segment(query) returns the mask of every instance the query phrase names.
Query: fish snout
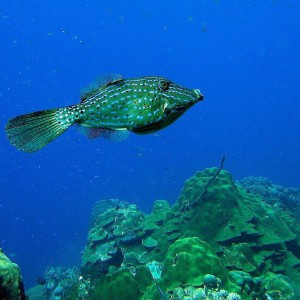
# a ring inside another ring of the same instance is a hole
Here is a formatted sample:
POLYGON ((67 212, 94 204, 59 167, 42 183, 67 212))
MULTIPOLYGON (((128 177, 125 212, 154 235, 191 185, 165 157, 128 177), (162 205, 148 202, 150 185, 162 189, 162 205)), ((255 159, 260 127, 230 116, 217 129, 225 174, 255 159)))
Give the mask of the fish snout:
POLYGON ((202 101, 204 98, 203 94, 201 93, 199 89, 194 89, 194 91, 196 95, 198 101, 202 101))

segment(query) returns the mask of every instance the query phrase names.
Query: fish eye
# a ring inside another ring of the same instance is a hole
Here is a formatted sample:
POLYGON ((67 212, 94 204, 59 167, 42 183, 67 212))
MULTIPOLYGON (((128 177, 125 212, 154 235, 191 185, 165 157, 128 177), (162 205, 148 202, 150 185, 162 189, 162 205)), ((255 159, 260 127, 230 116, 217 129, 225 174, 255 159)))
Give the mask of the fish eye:
POLYGON ((159 89, 163 91, 164 91, 168 90, 169 86, 169 82, 165 80, 161 80, 159 83, 159 89))

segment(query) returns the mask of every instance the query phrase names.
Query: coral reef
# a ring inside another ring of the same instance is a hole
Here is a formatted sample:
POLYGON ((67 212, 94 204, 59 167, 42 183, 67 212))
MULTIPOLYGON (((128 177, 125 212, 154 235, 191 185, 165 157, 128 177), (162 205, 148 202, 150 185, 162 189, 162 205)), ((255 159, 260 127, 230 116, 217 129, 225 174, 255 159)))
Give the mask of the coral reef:
POLYGON ((131 265, 142 259, 143 255, 147 253, 148 249, 154 249, 155 240, 150 238, 146 239, 146 233, 152 230, 148 228, 144 228, 144 221, 145 217, 143 213, 139 211, 135 205, 119 205, 116 202, 116 206, 109 208, 103 213, 99 215, 94 225, 89 232, 88 240, 88 244, 85 249, 82 256, 82 274, 85 276, 89 276, 96 277, 102 274, 106 274, 110 266, 120 267, 123 262, 125 262, 129 265, 131 265), (136 256, 138 252, 140 256, 136 256))
POLYGON ((229 278, 226 270, 220 260, 207 243, 195 237, 189 237, 187 238, 183 238, 178 240, 171 245, 168 250, 164 262, 164 268, 162 273, 163 285, 169 290, 173 289, 183 284, 185 285, 198 286, 204 283, 204 277, 208 274, 212 274, 218 277, 224 285, 229 284, 229 278))
POLYGON ((56 300, 62 299, 67 293, 71 291, 76 283, 78 283, 79 277, 79 269, 75 268, 49 267, 46 271, 44 275, 45 282, 44 287, 44 295, 45 299, 56 300))
POLYGON ((239 181, 235 181, 237 185, 244 188, 248 192, 252 194, 260 196, 266 201, 276 206, 283 208, 287 208, 293 211, 299 209, 300 203, 300 192, 297 188, 285 187, 272 183, 269 179, 262 177, 256 177, 252 176, 250 177, 246 177, 239 181))
MULTIPOLYGON (((249 193, 241 184, 236 185, 230 173, 216 168, 211 168, 198 173, 186 181, 177 202, 172 207, 164 200, 156 200, 151 214, 146 215, 139 211, 136 206, 114 200, 114 205, 102 212, 89 232, 88 243, 83 255, 82 274, 101 281, 97 283, 98 291, 104 280, 112 280, 118 275, 118 283, 124 280, 124 284, 132 284, 131 296, 135 299, 186 299, 181 297, 192 297, 202 299, 216 298, 231 299, 242 297, 242 299, 273 299, 273 285, 268 282, 282 282, 277 277, 283 275, 293 279, 299 285, 299 226, 290 226, 294 219, 266 202, 260 195, 249 193), (140 266, 148 266, 153 278, 143 292, 137 288, 138 284, 134 279, 140 266), (113 274, 122 270, 123 275, 113 274)), ((287 297, 292 297, 296 291, 288 282, 283 291, 292 291, 287 297)), ((102 293, 101 298, 106 299, 102 293)), ((107 295, 112 293, 107 291, 107 295)))
POLYGON ((122 269, 114 272, 110 275, 103 276, 103 278, 97 284, 92 299, 93 300, 104 299, 102 300, 115 299, 125 300, 128 299, 137 299, 140 295, 138 284, 133 275, 128 269, 122 269))
POLYGON ((228 272, 221 261, 208 244, 196 237, 188 237, 179 239, 170 246, 166 254, 160 279, 153 282, 146 291, 141 299, 160 299, 162 293, 166 299, 205 299, 211 297, 215 299, 226 299, 229 294, 228 289, 232 292, 240 290, 232 283, 229 278, 228 272), (182 298, 184 294, 186 298, 182 298))
MULTIPOLYGON (((110 199, 97 202, 93 209, 87 243, 82 255, 82 263, 80 274, 76 273, 76 279, 67 287, 63 287, 65 300, 78 299, 132 299, 143 300, 238 299, 253 300, 298 299, 300 282, 300 228, 297 216, 289 208, 283 209, 284 205, 274 205, 274 203, 284 203, 291 198, 296 202, 297 194, 294 189, 272 189, 272 194, 265 180, 254 181, 249 179, 235 183, 229 172, 214 167, 197 173, 185 182, 178 199, 172 208, 166 200, 155 200, 152 212, 147 215, 140 211, 137 206, 115 199, 110 199)), ((52 294, 60 286, 51 275, 46 281, 45 287, 52 281, 52 294)))
POLYGON ((79 269, 76 268, 51 267, 46 270, 43 278, 39 279, 40 285, 34 287, 27 291, 26 292, 30 300, 32 299, 41 300, 39 299, 48 300, 65 300, 70 299, 90 300, 90 292, 92 288, 89 280, 84 279, 79 273, 79 269))
POLYGON ((26 299, 22 280, 19 267, 14 263, 3 253, 0 248, 0 299, 19 300, 24 300, 26 299))

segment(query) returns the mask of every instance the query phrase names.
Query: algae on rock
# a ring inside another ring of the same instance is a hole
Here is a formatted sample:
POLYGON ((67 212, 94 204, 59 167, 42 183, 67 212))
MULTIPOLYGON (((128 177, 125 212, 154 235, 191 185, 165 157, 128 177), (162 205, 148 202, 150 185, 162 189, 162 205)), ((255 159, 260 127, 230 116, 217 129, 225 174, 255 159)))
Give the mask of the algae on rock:
POLYGON ((23 283, 18 265, 14 263, 3 253, 0 248, 0 299, 19 300, 26 300, 23 283))

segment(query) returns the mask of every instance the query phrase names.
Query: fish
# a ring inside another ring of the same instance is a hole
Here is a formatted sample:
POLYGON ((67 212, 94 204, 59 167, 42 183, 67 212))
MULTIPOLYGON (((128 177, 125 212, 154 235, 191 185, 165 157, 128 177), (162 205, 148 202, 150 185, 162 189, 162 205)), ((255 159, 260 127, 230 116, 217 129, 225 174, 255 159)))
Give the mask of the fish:
POLYGON ((118 74, 109 74, 99 78, 81 92, 81 100, 78 104, 57 108, 38 111, 16 117, 8 121, 5 128, 7 136, 11 144, 19 150, 30 153, 40 150, 63 133, 73 125, 77 124, 80 132, 91 139, 101 137, 114 141, 122 141, 126 139, 130 132, 141 134, 153 133, 166 127, 172 123, 197 102, 203 100, 203 96, 199 89, 190 89, 181 86, 164 77, 158 76, 144 76, 126 79, 118 74))

